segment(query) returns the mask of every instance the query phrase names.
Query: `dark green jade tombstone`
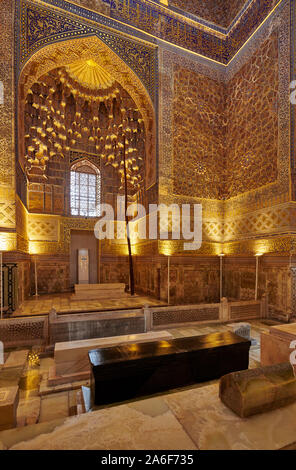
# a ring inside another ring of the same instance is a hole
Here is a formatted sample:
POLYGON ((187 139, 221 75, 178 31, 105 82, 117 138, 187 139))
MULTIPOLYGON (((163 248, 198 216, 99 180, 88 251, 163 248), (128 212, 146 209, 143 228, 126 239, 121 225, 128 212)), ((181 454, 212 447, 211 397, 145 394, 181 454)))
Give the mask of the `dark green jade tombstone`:
POLYGON ((217 379, 228 373, 249 368, 249 350, 251 342, 230 332, 224 332, 186 338, 180 338, 167 341, 159 341, 105 348, 89 351, 89 357, 92 373, 92 403, 97 406, 114 403, 145 396, 196 383, 217 379))

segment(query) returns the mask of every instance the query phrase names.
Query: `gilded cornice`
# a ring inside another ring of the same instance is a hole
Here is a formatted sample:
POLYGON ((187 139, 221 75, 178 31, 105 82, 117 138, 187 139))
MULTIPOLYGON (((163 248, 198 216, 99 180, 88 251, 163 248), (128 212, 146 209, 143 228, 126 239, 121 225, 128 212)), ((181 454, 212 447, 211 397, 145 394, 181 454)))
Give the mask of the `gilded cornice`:
MULTIPOLYGON (((34 0, 34 4, 47 9, 48 13, 48 20, 43 18, 39 24, 47 44, 54 40, 54 34, 47 34, 49 29, 56 26, 50 24, 53 13, 67 16, 67 20, 60 20, 59 27, 64 39, 86 34, 85 27, 96 29, 103 26, 140 39, 144 39, 153 44, 157 44, 160 40, 190 51, 222 64, 227 65, 250 37, 260 26, 272 12, 283 0, 252 0, 247 7, 243 9, 229 29, 222 28, 197 17, 189 17, 166 6, 145 0, 102 0, 109 8, 110 16, 101 14, 65 0, 34 0), (43 27, 47 20, 47 27, 43 27)), ((27 39, 28 44, 39 34, 37 30, 31 31, 27 29, 27 39)), ((20 0, 21 10, 26 2, 20 0)))

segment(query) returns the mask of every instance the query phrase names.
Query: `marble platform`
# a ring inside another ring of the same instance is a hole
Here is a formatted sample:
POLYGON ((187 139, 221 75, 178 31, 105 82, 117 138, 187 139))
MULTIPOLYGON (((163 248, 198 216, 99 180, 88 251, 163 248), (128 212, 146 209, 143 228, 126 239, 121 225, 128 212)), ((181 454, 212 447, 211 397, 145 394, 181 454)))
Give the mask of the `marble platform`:
POLYGON ((76 284, 74 288, 76 293, 73 296, 73 298, 78 300, 81 299, 91 300, 110 299, 118 299, 126 297, 127 295, 125 292, 125 283, 107 283, 105 284, 76 284))
POLYGON ((291 448, 296 441, 296 404, 248 418, 239 418, 220 401, 218 395, 218 384, 214 384, 146 399, 69 418, 54 425, 48 423, 47 428, 41 424, 27 427, 24 431, 18 430, 0 433, 0 445, 11 450, 107 450, 136 450, 140 449, 159 450, 197 449, 204 450, 276 450, 284 448, 291 448))
POLYGON ((48 381, 49 385, 53 386, 64 383, 72 382, 75 380, 82 380, 90 378, 90 366, 88 356, 88 351, 93 349, 104 348, 113 346, 117 346, 125 344, 149 342, 172 339, 172 335, 166 331, 159 331, 155 332, 151 331, 151 332, 136 334, 116 336, 83 340, 68 342, 64 342, 56 343, 54 352, 55 366, 50 371, 48 381))
MULTIPOLYGON (((66 419, 63 424, 59 425, 51 432, 37 436, 31 440, 13 445, 10 449, 15 449, 82 450, 143 450, 147 449, 156 450, 196 450, 195 445, 164 401, 160 399, 151 399, 140 403, 133 403, 84 414, 76 417, 66 419)), ((12 440, 8 433, 2 437, 0 432, 0 443, 4 437, 4 446, 7 440, 12 440)))
POLYGON ((24 301, 20 307, 12 314, 13 317, 24 316, 32 316, 44 314, 47 315, 50 310, 54 309, 58 314, 62 313, 91 312, 118 310, 127 309, 142 308, 146 305, 151 306, 167 306, 166 302, 161 301, 151 297, 140 295, 131 296, 129 295, 120 299, 110 299, 112 298, 98 300, 82 299, 73 299, 73 293, 64 293, 60 294, 41 295, 38 297, 32 297, 24 301))
POLYGON ((296 403, 287 406, 282 408, 247 418, 240 418, 224 405, 218 397, 219 384, 215 384, 195 390, 194 389, 170 395, 164 399, 195 444, 201 450, 278 450, 296 441, 296 422, 295 418, 296 408, 296 403))
POLYGON ((296 340, 296 323, 290 323, 292 324, 287 324, 275 326, 270 327, 269 332, 261 332, 261 362, 262 366, 276 364, 285 362, 289 362, 290 355, 294 349, 290 349, 290 345, 292 341, 296 340))

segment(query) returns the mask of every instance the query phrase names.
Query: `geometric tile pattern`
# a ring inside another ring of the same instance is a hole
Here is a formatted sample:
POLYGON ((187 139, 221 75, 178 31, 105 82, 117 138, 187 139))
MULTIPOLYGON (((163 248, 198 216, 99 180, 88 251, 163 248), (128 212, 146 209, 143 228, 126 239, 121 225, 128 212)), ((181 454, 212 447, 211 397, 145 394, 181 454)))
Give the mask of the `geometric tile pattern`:
POLYGON ((157 326, 169 324, 173 324, 191 322, 210 320, 219 320, 219 306, 212 306, 207 308, 197 309, 189 309, 169 311, 159 311, 153 313, 153 325, 157 326))
POLYGON ((226 166, 225 161, 225 85, 205 76, 179 66, 175 66, 174 74, 173 120, 172 124, 174 131, 173 139, 174 151, 174 193, 186 196, 196 196, 209 199, 224 199, 226 166))
POLYGON ((207 240, 218 241, 222 242, 223 232, 223 224, 222 222, 212 221, 203 220, 203 240, 207 240))
POLYGON ((7 202, 0 202, 0 226, 3 227, 14 227, 15 223, 15 203, 7 202))
POLYGON ((200 0, 169 0, 169 4, 177 8, 194 15, 202 18, 210 22, 227 28, 232 21, 235 17, 240 11, 246 2, 246 0, 206 0, 208 1, 200 0))
POLYGON ((259 187, 275 181, 277 177, 278 141, 278 102, 279 80, 279 68, 278 35, 273 33, 257 50, 250 59, 230 81, 227 85, 225 119, 227 123, 226 130, 226 148, 227 180, 226 184, 227 198, 259 187))
POLYGON ((59 224, 57 218, 49 217, 38 217, 30 215, 28 222, 28 231, 29 239, 32 240, 58 241, 58 232, 59 224))
POLYGON ((224 242, 235 239, 242 238, 248 235, 269 234, 282 231, 289 228, 293 225, 296 226, 295 209, 292 210, 289 206, 287 207, 266 209, 256 213, 249 213, 241 217, 236 216, 230 219, 226 218, 224 225, 224 242), (294 217, 294 223, 292 222, 294 217))
POLYGON ((278 90, 279 86, 278 47, 278 35, 272 34, 227 85, 219 82, 180 66, 175 66, 174 71, 173 123, 174 133, 174 193, 180 195, 223 200, 276 181, 277 176, 278 144, 278 90))
POLYGON ((0 327, 0 335, 5 347, 9 347, 10 345, 17 346, 32 344, 38 342, 42 343, 44 334, 44 317, 39 318, 19 319, 6 319, 2 320, 0 327))
MULTIPOLYGON (((138 28, 137 35, 142 38, 145 32, 164 40, 211 58, 222 63, 227 63, 267 16, 276 4, 278 0, 253 0, 248 8, 241 13, 240 20, 235 23, 228 36, 226 36, 228 31, 223 27, 208 23, 204 20, 196 18, 192 21, 184 16, 177 15, 172 9, 165 8, 155 2, 150 2, 142 0, 103 0, 110 8, 109 18, 106 16, 102 16, 95 12, 63 0, 45 0, 44 3, 60 8, 59 12, 71 14, 74 20, 73 13, 84 19, 84 23, 91 19, 93 26, 100 23, 110 27, 119 27, 115 19, 121 22, 120 29, 127 33, 136 34, 128 25, 138 28)), ((228 22, 233 15, 240 10, 242 0, 231 0, 232 7, 228 17, 224 22, 228 22)), ((225 9, 225 1, 217 0, 212 2, 215 6, 214 11, 225 9)), ((208 9, 209 1, 199 2, 206 5, 203 9, 208 9)), ((101 4, 98 9, 95 5, 94 10, 101 11, 101 4)), ((24 0, 16 3, 24 4, 24 0)), ((65 34, 71 33, 66 29, 65 34)))

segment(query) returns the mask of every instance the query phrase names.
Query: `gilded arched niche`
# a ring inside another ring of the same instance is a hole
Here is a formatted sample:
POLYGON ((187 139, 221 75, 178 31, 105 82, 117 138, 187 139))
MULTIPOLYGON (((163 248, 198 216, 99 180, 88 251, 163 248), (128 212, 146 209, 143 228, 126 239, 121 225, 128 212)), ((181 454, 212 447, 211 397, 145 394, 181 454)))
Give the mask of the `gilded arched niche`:
POLYGON ((156 175, 156 136, 155 113, 151 99, 145 87, 139 78, 124 61, 107 46, 96 36, 67 40, 46 46, 35 53, 24 66, 20 75, 18 86, 18 123, 19 161, 23 166, 24 158, 24 106, 26 97, 30 88, 39 78, 53 69, 69 65, 78 60, 93 60, 107 71, 128 93, 134 101, 138 108, 144 120, 146 137, 146 189, 155 183, 156 175))

